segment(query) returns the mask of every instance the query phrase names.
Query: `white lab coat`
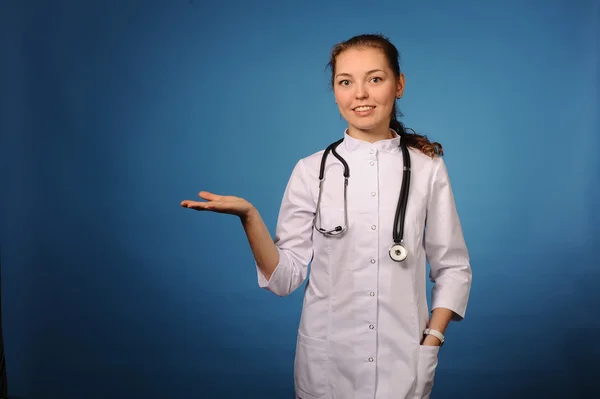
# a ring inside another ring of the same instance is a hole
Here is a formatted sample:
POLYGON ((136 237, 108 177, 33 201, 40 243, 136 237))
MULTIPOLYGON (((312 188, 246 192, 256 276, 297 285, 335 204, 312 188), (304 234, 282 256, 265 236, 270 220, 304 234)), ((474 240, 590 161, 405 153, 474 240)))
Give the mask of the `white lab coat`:
MULTIPOLYGON (((433 159, 409 147, 412 171, 404 234, 409 256, 402 264, 391 260, 388 251, 393 241, 393 225, 402 179, 403 160, 398 137, 373 143, 356 140, 346 134, 337 151, 348 163, 350 170, 348 189, 348 231, 341 237, 326 237, 313 229, 318 192, 321 151, 300 160, 293 170, 283 197, 276 229, 275 241, 281 260, 268 282, 258 269, 258 285, 280 296, 288 295, 304 282, 310 263, 310 276, 306 287, 298 333, 294 371, 296 396, 305 399, 376 399, 429 398, 438 361, 439 346, 421 346, 420 342, 430 317, 426 295, 426 259, 431 267, 430 277, 435 283, 432 293, 432 308, 443 307, 454 310, 456 322, 464 317, 471 285, 470 262, 444 161, 439 157, 433 159)), ((328 157, 321 206, 322 228, 332 228, 343 223, 343 165, 330 153, 328 157)))

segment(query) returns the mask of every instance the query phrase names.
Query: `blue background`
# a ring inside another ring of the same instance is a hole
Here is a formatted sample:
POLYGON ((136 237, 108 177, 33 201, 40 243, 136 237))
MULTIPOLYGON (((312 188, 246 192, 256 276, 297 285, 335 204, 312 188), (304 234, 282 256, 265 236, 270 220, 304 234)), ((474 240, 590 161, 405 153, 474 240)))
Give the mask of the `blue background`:
POLYGON ((325 67, 332 44, 360 33, 383 32, 399 47, 408 84, 400 105, 406 125, 443 144, 475 276, 466 320, 450 325, 434 388, 434 398, 581 398, 599 388, 596 367, 600 351, 599 239, 600 169, 599 145, 600 4, 593 0, 376 2, 332 1, 275 2, 118 0, 92 2, 56 1, 5 1, 1 3, 0 112, 2 311, 10 394, 27 398, 292 398, 292 371, 296 330, 301 310, 302 288, 283 299, 258 288, 253 258, 238 220, 232 216, 196 212, 179 207, 181 199, 195 199, 200 189, 245 197, 259 209, 273 233, 281 197, 294 163, 340 137, 344 126, 331 93, 325 67))

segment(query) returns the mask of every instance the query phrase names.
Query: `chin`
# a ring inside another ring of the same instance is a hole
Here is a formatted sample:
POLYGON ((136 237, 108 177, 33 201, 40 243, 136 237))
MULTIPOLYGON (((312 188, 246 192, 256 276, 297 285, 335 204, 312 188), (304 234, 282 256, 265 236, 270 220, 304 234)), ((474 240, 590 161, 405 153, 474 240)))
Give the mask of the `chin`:
POLYGON ((380 128, 381 123, 369 123, 361 122, 363 123, 358 122, 360 123, 351 123, 352 126, 356 129, 367 132, 380 128))

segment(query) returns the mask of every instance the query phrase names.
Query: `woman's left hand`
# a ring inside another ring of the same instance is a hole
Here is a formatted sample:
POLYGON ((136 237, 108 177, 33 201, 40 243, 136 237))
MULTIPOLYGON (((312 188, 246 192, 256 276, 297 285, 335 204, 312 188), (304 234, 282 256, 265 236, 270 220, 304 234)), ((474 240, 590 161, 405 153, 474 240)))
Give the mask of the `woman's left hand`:
POLYGON ((440 340, 436 337, 431 335, 427 335, 424 339, 422 345, 427 346, 440 346, 441 344, 440 340))

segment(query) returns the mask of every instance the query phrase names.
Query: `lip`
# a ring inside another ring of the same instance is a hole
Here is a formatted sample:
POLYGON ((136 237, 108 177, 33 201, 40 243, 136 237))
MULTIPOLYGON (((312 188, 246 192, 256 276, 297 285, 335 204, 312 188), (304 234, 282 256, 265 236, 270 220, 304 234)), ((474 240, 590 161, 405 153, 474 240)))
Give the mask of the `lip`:
POLYGON ((360 105, 362 106, 358 106, 352 109, 356 116, 357 115, 359 117, 365 117, 369 116, 373 114, 376 108, 376 106, 369 106, 371 107, 370 109, 363 111, 358 111, 357 108, 363 106, 368 106, 370 105, 360 105))

